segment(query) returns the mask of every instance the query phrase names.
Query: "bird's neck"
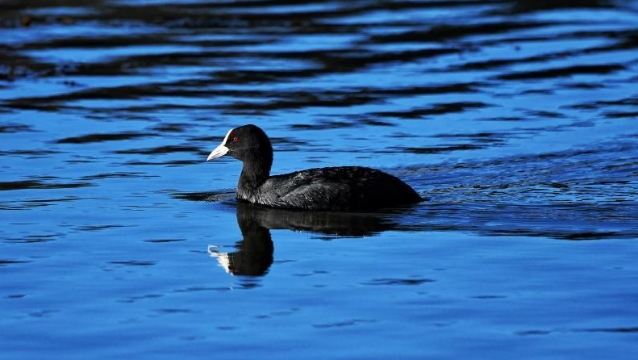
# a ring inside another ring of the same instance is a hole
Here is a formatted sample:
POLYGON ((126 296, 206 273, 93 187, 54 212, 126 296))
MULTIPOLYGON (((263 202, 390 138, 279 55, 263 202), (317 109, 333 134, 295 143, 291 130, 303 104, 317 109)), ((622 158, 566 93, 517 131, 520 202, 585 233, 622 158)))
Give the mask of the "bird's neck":
POLYGON ((237 189, 238 195, 242 198, 248 200, 248 198, 254 196, 258 191, 260 186, 269 178, 270 172, 270 164, 263 164, 259 165, 254 164, 248 167, 244 162, 237 189))
POLYGON ((258 148, 248 154, 247 156, 240 159, 243 164, 242 171, 238 182, 237 193, 238 198, 253 202, 257 196, 260 188, 269 177, 273 159, 272 148, 269 142, 266 148, 258 148))

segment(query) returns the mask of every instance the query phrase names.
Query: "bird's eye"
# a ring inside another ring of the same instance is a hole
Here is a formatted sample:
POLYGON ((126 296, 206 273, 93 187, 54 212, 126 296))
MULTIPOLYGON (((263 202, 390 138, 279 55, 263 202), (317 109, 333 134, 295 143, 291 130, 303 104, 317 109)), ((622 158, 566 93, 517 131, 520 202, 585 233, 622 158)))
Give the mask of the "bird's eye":
POLYGON ((236 142, 240 139, 236 136, 235 136, 232 138, 232 142, 236 142))

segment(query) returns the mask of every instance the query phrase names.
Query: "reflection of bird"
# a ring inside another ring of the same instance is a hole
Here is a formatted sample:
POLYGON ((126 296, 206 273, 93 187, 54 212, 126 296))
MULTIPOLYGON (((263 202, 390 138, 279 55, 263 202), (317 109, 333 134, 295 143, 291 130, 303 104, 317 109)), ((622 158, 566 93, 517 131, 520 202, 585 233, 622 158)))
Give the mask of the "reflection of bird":
POLYGON ((330 212, 312 212, 267 208, 244 202, 237 202, 237 219, 243 238, 236 245, 237 251, 229 253, 219 252, 216 246, 209 246, 208 251, 229 274, 240 275, 258 276, 266 274, 273 261, 274 246, 269 229, 286 229, 308 231, 322 234, 321 239, 334 239, 335 235, 341 237, 359 237, 368 236, 386 230, 396 229, 397 225, 393 219, 401 213, 352 213, 330 212))
POLYGON ((332 239, 338 237, 359 237, 370 236, 380 232, 392 229, 397 226, 391 214, 375 213, 351 213, 335 212, 313 211, 302 211, 282 209, 275 209, 255 206, 250 204, 245 203, 237 206, 247 207, 251 207, 255 217, 260 224, 269 229, 288 229, 298 231, 305 231, 320 234, 319 238, 326 239, 332 239))
POLYGON ((243 162, 243 167, 236 192, 238 199, 265 206, 277 208, 338 211, 360 211, 416 203, 423 200, 411 187, 392 175, 373 169, 355 166, 319 168, 300 171, 283 175, 269 176, 273 160, 273 150, 269 139, 262 129, 254 125, 245 125, 229 131, 220 145, 212 151, 207 160, 214 159, 228 154, 243 162))
POLYGON ((274 249, 273 244, 269 230, 258 223, 253 214, 249 211, 242 210, 240 205, 237 214, 237 219, 243 239, 236 244, 237 251, 232 253, 225 253, 217 252, 214 247, 209 246, 208 251, 211 256, 216 257, 220 265, 229 273, 235 275, 242 275, 257 276, 264 275, 268 270, 273 261, 273 253, 274 249))

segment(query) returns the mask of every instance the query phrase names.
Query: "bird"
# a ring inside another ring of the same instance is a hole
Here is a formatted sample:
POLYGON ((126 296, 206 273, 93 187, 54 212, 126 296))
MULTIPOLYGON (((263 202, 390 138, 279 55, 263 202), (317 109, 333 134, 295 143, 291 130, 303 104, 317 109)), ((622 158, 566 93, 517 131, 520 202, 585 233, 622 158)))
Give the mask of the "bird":
POLYGON ((271 176, 270 172, 273 164, 273 149, 270 139, 261 128, 253 124, 247 124, 229 130, 220 144, 207 156, 207 161, 229 155, 243 163, 242 169, 236 190, 236 198, 241 201, 272 208, 314 211, 330 211, 353 212, 369 211, 418 203, 424 200, 413 188, 398 178, 382 171, 362 166, 340 166, 308 169, 285 174, 271 176))

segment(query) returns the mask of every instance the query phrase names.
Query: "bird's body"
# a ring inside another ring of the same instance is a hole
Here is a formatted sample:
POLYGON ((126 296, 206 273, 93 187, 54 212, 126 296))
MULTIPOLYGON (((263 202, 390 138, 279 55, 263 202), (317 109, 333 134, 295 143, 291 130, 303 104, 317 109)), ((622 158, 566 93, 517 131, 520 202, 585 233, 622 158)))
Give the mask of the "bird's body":
POLYGON ((263 130, 254 125, 245 125, 229 131, 223 141, 209 156, 208 160, 228 154, 243 162, 243 166, 236 193, 239 200, 268 207, 288 209, 332 211, 362 211, 416 203, 423 200, 411 187, 396 177, 378 170, 364 167, 352 166, 318 168, 299 171, 287 174, 270 176, 273 154, 271 143, 263 130))

